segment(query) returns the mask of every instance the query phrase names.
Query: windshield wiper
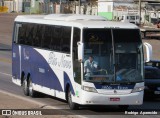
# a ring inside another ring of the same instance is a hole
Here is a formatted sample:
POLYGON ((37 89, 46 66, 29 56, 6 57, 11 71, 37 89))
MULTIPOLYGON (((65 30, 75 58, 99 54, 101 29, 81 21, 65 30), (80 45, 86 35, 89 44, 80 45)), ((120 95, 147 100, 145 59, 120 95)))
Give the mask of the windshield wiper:
POLYGON ((113 82, 111 82, 99 81, 87 80, 83 80, 86 82, 97 83, 103 85, 109 84, 113 82))
POLYGON ((102 85, 104 85, 114 83, 114 81, 106 81, 103 80, 99 81, 95 81, 98 83, 102 85))

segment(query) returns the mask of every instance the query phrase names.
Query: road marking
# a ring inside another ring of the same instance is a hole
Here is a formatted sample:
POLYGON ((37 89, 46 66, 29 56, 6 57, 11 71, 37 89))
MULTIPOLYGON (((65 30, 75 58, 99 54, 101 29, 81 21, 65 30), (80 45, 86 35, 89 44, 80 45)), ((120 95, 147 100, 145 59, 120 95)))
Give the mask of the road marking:
POLYGON ((0 72, 0 74, 2 74, 8 76, 13 76, 11 74, 7 74, 7 73, 0 72))

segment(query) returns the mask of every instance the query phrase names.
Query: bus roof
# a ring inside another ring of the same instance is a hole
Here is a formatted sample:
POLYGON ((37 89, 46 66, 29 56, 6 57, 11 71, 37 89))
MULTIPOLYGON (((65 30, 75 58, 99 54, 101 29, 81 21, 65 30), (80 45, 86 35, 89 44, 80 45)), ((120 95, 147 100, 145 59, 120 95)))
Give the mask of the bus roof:
POLYGON ((36 23, 41 24, 57 25, 66 26, 73 26, 81 28, 139 28, 135 25, 130 23, 125 23, 113 21, 107 21, 107 19, 103 17, 99 16, 87 15, 67 14, 52 14, 48 15, 20 15, 16 17, 15 21, 18 22, 36 23))

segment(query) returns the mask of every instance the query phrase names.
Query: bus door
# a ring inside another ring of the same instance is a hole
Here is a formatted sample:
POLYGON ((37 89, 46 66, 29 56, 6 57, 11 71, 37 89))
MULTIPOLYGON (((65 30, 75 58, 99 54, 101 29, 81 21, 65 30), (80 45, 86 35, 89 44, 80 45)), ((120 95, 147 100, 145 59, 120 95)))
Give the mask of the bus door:
POLYGON ((74 28, 74 29, 73 33, 74 31, 73 36, 73 49, 72 54, 73 52, 72 56, 73 54, 73 71, 74 79, 76 83, 81 84, 81 63, 78 59, 78 50, 77 46, 78 48, 77 43, 78 42, 80 41, 80 29, 78 28, 74 28))

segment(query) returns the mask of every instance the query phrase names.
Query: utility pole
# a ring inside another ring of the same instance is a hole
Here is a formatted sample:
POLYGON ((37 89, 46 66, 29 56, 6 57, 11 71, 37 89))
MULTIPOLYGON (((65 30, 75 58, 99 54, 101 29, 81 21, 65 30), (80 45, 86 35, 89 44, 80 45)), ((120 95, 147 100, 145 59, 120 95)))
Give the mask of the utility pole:
POLYGON ((62 1, 60 0, 60 15, 62 12, 62 1))
POLYGON ((79 0, 79 14, 81 14, 81 0, 79 0))
POLYGON ((2 0, 2 6, 4 6, 4 0, 2 0))
POLYGON ((15 0, 13 0, 13 11, 11 12, 15 12, 15 0))
POLYGON ((139 18, 140 16, 139 21, 139 26, 141 26, 141 0, 139 0, 139 18))

